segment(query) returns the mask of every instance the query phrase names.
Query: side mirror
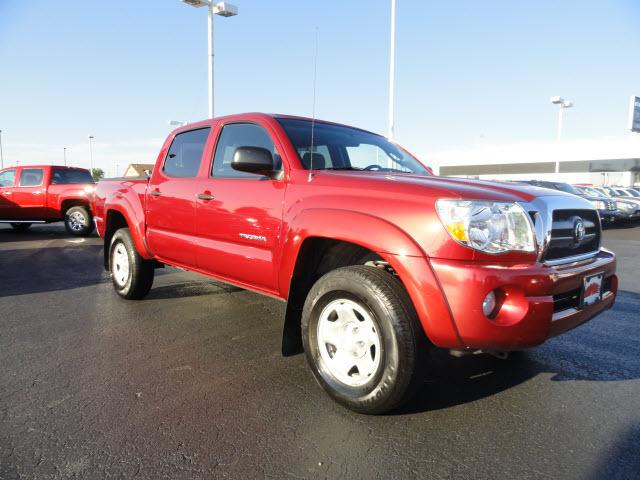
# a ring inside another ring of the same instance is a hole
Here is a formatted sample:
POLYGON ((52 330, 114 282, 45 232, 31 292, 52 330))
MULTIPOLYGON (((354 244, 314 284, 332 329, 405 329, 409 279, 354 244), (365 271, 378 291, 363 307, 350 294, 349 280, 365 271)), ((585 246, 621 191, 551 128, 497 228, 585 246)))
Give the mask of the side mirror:
POLYGON ((234 170, 263 175, 272 175, 274 168, 274 164, 273 157, 270 151, 266 149, 258 147, 238 147, 234 153, 231 165, 234 170))

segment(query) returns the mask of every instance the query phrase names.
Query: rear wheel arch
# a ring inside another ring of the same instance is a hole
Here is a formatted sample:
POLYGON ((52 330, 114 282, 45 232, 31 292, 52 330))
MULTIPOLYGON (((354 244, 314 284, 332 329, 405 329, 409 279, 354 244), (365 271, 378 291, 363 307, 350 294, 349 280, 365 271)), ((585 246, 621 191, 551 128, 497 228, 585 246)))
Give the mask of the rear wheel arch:
POLYGON ((71 199, 66 199, 61 202, 60 210, 61 214, 61 219, 65 219, 66 214, 68 210, 76 206, 85 207, 91 215, 91 209, 89 201, 77 198, 69 198, 71 199))

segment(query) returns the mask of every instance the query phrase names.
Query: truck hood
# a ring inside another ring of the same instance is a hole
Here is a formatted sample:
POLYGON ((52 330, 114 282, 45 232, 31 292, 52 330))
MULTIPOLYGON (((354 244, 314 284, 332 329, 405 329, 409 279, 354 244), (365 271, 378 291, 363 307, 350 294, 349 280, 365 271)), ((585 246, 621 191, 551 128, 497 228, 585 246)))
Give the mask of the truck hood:
POLYGON ((391 191, 400 190, 404 193, 428 194, 431 196, 501 201, 522 201, 529 202, 537 198, 547 196, 564 196, 572 198, 576 196, 563 192, 519 183, 466 179, 460 178, 403 174, 393 174, 378 172, 337 171, 326 170, 317 172, 319 177, 324 177, 336 186, 350 186, 354 188, 375 189, 387 189, 391 191))

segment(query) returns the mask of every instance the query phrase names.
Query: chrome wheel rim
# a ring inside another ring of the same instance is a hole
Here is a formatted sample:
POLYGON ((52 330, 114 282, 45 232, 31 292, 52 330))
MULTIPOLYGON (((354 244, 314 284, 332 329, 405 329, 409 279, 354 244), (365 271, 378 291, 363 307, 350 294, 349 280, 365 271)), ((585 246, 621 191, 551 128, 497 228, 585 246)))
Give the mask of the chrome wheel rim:
POLYGON ((118 286, 123 287, 125 286, 128 280, 130 267, 129 264, 129 257, 124 244, 118 243, 113 250, 112 259, 112 274, 114 279, 118 286))
POLYGON ((349 386, 354 387, 362 386, 374 377, 381 363, 381 337, 377 327, 368 311, 357 303, 348 299, 336 299, 325 306, 320 315, 317 327, 317 345, 322 359, 329 373, 337 380, 349 386))
POLYGON ((84 215, 80 212, 76 211, 69 215, 68 220, 69 225, 71 229, 75 232, 79 232, 84 228, 86 223, 86 219, 84 215))

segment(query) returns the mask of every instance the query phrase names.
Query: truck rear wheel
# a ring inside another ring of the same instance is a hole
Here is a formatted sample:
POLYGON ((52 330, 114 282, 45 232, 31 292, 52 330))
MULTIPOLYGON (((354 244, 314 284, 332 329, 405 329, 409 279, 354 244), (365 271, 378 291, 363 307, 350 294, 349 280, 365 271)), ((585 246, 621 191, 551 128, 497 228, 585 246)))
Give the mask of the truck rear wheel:
POLYGON ((349 408, 360 413, 377 414, 384 413, 400 406, 412 396, 421 379, 429 345, 420 325, 412 303, 400 281, 389 273, 374 267, 359 265, 336 269, 321 277, 311 289, 304 305, 302 320, 303 343, 306 357, 316 379, 332 398, 349 408))
POLYGON ((114 288, 119 295, 127 299, 141 299, 147 295, 152 286, 154 278, 154 266, 153 262, 142 258, 137 251, 130 232, 128 228, 121 228, 114 233, 110 245, 109 266, 114 288))
POLYGON ((12 223, 10 224, 13 229, 18 232, 25 232, 29 230, 32 225, 31 223, 12 223))
POLYGON ((68 233, 75 236, 89 236, 93 231, 95 226, 94 226, 91 214, 88 208, 84 206, 75 206, 68 209, 65 213, 64 221, 65 227, 68 233))

